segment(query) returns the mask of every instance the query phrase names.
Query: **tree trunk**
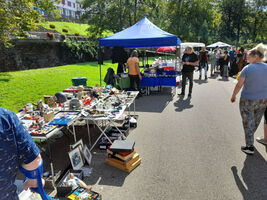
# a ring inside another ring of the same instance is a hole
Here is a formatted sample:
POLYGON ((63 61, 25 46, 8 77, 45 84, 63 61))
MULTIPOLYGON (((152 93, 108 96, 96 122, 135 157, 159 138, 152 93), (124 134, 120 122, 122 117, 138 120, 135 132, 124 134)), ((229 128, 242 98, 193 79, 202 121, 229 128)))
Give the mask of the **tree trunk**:
POLYGON ((138 22, 137 21, 137 0, 135 0, 134 3, 134 23, 138 22))

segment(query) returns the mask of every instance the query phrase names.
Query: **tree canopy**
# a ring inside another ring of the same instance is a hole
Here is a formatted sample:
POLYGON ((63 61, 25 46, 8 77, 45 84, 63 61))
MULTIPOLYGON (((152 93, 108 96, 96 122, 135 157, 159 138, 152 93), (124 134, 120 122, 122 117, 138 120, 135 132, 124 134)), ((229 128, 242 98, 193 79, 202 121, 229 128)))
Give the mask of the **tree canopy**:
POLYGON ((14 36, 18 36, 23 37, 26 35, 26 31, 32 30, 36 28, 36 21, 41 19, 41 15, 38 11, 39 8, 45 11, 47 15, 54 15, 57 13, 55 4, 53 3, 57 1, 49 0, 0 0, 0 42, 4 43, 6 46, 10 46, 9 40, 14 36))
POLYGON ((161 28, 180 37, 184 41, 195 41, 209 43, 221 40, 234 44, 257 42, 267 42, 267 2, 263 0, 178 0, 113 0, 109 1, 101 0, 83 0, 83 8, 87 10, 83 18, 90 26, 89 31, 98 38, 101 37, 104 30, 109 30, 113 32, 117 32, 134 24, 145 16, 155 24, 161 28))

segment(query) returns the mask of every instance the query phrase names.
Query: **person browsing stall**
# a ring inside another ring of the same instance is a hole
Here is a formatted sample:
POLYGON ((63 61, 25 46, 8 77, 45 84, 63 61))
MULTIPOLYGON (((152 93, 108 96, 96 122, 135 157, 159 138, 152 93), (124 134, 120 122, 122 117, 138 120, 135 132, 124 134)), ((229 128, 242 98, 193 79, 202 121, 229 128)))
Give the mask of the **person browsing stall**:
POLYGON ((140 81, 142 78, 142 77, 140 73, 139 64, 138 54, 136 50, 133 50, 132 54, 131 52, 131 56, 127 61, 126 69, 127 67, 128 69, 128 73, 130 80, 130 90, 132 91, 136 90, 134 86, 135 86, 136 83, 137 89, 139 92, 140 90, 140 81))
POLYGON ((188 45, 185 49, 185 52, 182 58, 182 63, 183 67, 182 72, 182 92, 178 95, 185 95, 186 79, 188 78, 190 83, 189 86, 189 92, 188 97, 191 97, 192 93, 193 83, 193 75, 195 68, 195 66, 198 66, 198 59, 197 55, 193 52, 193 48, 189 46, 188 45))
MULTIPOLYGON (((260 44, 248 52, 248 60, 250 64, 243 68, 237 83, 235 87, 231 98, 231 102, 235 102, 237 94, 243 86, 239 104, 240 112, 242 118, 243 126, 245 134, 245 138, 246 146, 242 146, 241 149, 244 153, 252 155, 254 152, 254 134, 260 123, 261 119, 265 112, 267 107, 267 64, 263 63, 264 55, 267 51, 263 44, 260 44)), ((265 120, 266 123, 266 117, 265 120)))
POLYGON ((42 199, 53 199, 46 195, 43 186, 43 179, 42 181, 41 176, 43 169, 43 162, 38 148, 35 144, 30 135, 25 129, 19 120, 16 114, 6 109, 0 107, 0 200, 19 200, 18 195, 16 192, 17 188, 14 183, 18 169, 28 178, 24 183, 24 189, 27 190, 30 188, 41 195, 42 199))

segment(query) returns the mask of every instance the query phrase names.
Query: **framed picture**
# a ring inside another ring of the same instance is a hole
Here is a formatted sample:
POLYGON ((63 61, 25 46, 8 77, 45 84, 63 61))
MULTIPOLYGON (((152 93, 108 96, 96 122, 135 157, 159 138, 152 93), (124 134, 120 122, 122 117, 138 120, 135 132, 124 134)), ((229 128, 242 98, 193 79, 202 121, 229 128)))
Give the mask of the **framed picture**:
POLYGON ((90 151, 86 145, 85 144, 82 150, 83 155, 85 159, 90 166, 91 163, 92 155, 90 151))
POLYGON ((72 166, 73 169, 76 170, 80 169, 84 164, 79 147, 76 147, 76 148, 72 150, 68 153, 69 155, 69 156, 72 166))
POLYGON ((75 149, 77 146, 81 145, 81 148, 83 148, 83 142, 81 138, 80 140, 75 143, 76 144, 70 145, 71 147, 71 149, 75 149))

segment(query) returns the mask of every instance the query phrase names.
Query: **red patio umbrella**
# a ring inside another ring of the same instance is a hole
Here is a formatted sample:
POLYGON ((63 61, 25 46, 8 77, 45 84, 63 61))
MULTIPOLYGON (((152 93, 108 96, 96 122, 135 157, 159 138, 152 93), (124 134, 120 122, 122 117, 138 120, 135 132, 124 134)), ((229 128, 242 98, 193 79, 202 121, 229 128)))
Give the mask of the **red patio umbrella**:
POLYGON ((165 52, 176 51, 176 48, 174 47, 161 47, 157 49, 156 52, 165 52))

